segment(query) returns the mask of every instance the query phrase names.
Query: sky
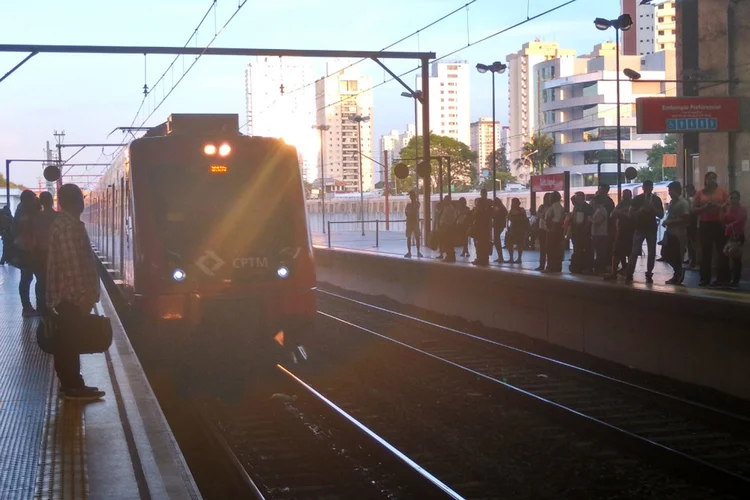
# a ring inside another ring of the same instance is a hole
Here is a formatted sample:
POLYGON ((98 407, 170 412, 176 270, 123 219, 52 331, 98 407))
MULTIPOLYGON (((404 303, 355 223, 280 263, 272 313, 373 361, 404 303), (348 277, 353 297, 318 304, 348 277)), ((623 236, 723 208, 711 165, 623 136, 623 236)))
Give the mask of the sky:
MULTIPOLYGON (((180 57, 161 85, 153 86, 175 56, 38 54, 0 84, 0 158, 43 158, 46 142, 54 143, 53 131, 65 131, 65 143, 117 143, 127 138, 119 132, 111 133, 118 126, 140 125, 150 113, 146 126, 161 124, 170 113, 239 113, 241 124, 245 122, 245 67, 250 58, 203 56, 158 109, 151 112, 182 74, 182 68, 194 62, 194 56, 180 57), (144 83, 154 90, 139 116, 144 83)), ((272 1, 248 0, 232 20, 218 35, 212 46, 217 47, 379 50, 418 30, 472 0, 276 0, 272 1)), ((184 46, 213 0, 74 0, 66 3, 58 0, 0 0, 0 44, 184 46)), ((531 21, 481 43, 476 41, 566 2, 562 0, 476 0, 465 9, 403 41, 389 50, 437 52, 438 57, 471 44, 447 60, 465 60, 471 65, 504 61, 507 54, 518 51, 523 43, 539 38, 588 54, 596 43, 613 40, 614 34, 596 30, 592 22, 595 17, 615 18, 619 13, 619 0, 579 0, 554 12, 531 21)), ((375 88, 373 118, 375 138, 413 122, 413 103, 399 95, 404 89, 395 81, 375 88)), ((243 0, 219 0, 190 45, 206 46, 243 0)), ((490 77, 471 71, 471 119, 492 115, 490 77)), ((40 165, 15 163, 11 172, 11 180, 36 187, 41 174, 40 165)), ((497 116, 502 125, 507 123, 508 96, 507 77, 499 76, 496 84, 497 116)), ((80 153, 74 161, 109 163, 113 149, 89 148, 80 153)), ((371 60, 358 65, 377 85, 389 76, 371 60)), ((0 77, 25 57, 24 53, 0 53, 0 77)), ((389 60, 386 64, 398 73, 417 67, 414 61, 389 60)), ((317 77, 324 77, 326 59, 314 59, 317 77)), ((75 167, 68 174, 99 173, 100 168, 75 167)), ((63 149, 63 159, 74 153, 74 149, 63 149)), ((416 72, 403 78, 412 85, 416 72)))

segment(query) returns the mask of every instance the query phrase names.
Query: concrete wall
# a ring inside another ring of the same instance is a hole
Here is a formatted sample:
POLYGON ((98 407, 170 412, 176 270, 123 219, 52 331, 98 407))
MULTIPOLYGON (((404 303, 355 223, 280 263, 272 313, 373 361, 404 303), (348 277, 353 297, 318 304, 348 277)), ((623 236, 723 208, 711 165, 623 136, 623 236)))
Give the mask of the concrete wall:
POLYGON ((750 336, 742 321, 750 310, 750 305, 628 288, 538 275, 493 271, 434 262, 412 260, 358 252, 315 248, 318 281, 373 296, 382 295, 401 302, 440 313, 477 321, 495 328, 516 332, 648 372, 715 389, 750 400, 750 336))

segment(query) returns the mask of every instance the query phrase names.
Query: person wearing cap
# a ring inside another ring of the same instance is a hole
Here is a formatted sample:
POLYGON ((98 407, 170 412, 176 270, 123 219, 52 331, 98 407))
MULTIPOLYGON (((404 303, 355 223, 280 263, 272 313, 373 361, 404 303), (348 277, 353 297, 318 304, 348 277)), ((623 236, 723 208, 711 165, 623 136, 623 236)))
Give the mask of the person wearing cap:
POLYGON ((671 199, 667 216, 662 225, 667 229, 664 243, 666 260, 673 269, 673 277, 665 282, 666 284, 681 285, 684 279, 685 272, 683 263, 687 242, 687 227, 689 223, 690 213, 690 206, 686 199, 682 197, 682 187, 680 182, 674 181, 668 185, 669 194, 671 199))
POLYGON ((658 222, 664 215, 664 209, 661 199, 653 193, 653 181, 645 180, 642 185, 643 192, 634 198, 630 208, 630 216, 634 226, 633 244, 625 283, 632 283, 634 271, 638 258, 641 254, 644 241, 646 242, 648 255, 647 261, 646 284, 653 284, 653 272, 656 256, 656 246, 658 222))

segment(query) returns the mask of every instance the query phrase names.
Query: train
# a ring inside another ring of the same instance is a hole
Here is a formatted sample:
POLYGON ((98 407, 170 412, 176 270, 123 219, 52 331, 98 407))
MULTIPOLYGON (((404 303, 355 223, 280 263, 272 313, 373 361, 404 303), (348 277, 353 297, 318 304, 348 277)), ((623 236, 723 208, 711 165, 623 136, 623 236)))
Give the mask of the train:
POLYGON ((171 114, 166 122, 151 128, 123 148, 89 196, 84 217, 91 242, 130 308, 159 325, 170 324, 195 330, 212 327, 216 321, 231 318, 243 323, 252 336, 299 344, 314 325, 316 276, 307 222, 303 184, 295 148, 278 139, 240 135, 237 114, 171 114))

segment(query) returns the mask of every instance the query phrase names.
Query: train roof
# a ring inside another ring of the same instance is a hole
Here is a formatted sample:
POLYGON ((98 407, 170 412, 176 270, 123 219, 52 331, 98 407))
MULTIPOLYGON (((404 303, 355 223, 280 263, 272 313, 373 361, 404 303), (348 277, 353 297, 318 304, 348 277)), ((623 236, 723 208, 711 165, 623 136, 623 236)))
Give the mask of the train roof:
POLYGON ((148 130, 143 137, 159 137, 179 135, 184 136, 238 135, 240 135, 239 130, 239 116, 236 114, 172 114, 168 117, 167 121, 148 130))

